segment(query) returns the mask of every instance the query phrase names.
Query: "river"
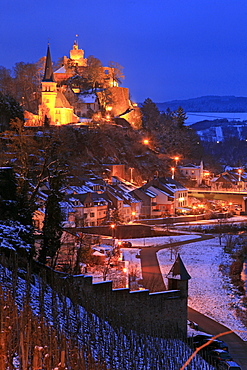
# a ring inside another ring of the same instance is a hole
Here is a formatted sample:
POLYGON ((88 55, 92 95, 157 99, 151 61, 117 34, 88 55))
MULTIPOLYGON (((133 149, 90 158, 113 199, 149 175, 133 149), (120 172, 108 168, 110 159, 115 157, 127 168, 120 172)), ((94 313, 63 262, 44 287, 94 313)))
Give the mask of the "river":
POLYGON ((246 121, 247 119, 247 113, 242 113, 244 112, 238 113, 239 112, 234 113, 224 112, 217 113, 219 112, 186 112, 186 114, 188 118, 185 123, 186 126, 191 125, 197 122, 205 120, 211 120, 222 119, 224 118, 230 121, 232 120, 235 121, 246 121))

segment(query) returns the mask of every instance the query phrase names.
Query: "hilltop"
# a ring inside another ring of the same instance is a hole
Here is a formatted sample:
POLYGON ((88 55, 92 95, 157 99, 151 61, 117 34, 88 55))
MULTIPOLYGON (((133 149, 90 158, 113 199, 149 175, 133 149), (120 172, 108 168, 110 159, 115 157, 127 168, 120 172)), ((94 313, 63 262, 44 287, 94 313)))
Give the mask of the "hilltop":
POLYGON ((168 107, 172 111, 176 111, 180 105, 185 111, 190 112, 247 112, 247 97, 223 96, 215 96, 205 96, 183 100, 174 100, 166 102, 160 103, 155 103, 160 111, 166 111, 168 107))

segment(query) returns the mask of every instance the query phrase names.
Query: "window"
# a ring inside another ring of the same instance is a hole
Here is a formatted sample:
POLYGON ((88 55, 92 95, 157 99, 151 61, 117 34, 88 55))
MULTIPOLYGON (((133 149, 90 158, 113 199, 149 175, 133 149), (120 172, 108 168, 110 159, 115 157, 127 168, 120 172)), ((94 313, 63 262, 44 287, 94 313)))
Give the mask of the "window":
POLYGON ((35 228, 39 229, 39 220, 35 220, 33 221, 34 227, 35 228))
POLYGON ((95 213, 93 212, 91 212, 90 215, 90 217, 95 217, 95 213))

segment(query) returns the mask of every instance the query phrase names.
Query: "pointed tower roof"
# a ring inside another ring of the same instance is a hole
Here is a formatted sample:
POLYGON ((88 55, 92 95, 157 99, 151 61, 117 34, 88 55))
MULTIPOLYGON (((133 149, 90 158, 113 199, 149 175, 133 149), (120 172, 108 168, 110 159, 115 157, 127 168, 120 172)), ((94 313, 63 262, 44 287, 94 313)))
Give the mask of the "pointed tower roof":
POLYGON ((48 44, 46 60, 44 75, 43 80, 41 81, 46 82, 55 82, 54 79, 52 66, 52 62, 51 57, 49 44, 48 44))
POLYGON ((178 254, 177 258, 174 263, 169 273, 167 274, 167 278, 170 279, 187 280, 191 279, 191 277, 188 273, 181 259, 180 254, 178 254))

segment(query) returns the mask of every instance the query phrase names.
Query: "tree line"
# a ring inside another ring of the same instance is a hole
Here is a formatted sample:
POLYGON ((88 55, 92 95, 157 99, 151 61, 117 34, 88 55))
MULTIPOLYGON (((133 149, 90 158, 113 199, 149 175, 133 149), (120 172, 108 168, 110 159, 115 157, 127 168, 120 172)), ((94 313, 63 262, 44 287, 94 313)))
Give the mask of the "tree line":
POLYGON ((142 122, 143 128, 153 139, 155 141, 160 153, 163 153, 171 157, 177 155, 185 160, 200 160, 203 153, 202 146, 199 138, 195 131, 186 125, 186 114, 181 106, 175 112, 168 109, 163 113, 161 113, 154 102, 148 97, 141 106, 142 116, 142 122))

